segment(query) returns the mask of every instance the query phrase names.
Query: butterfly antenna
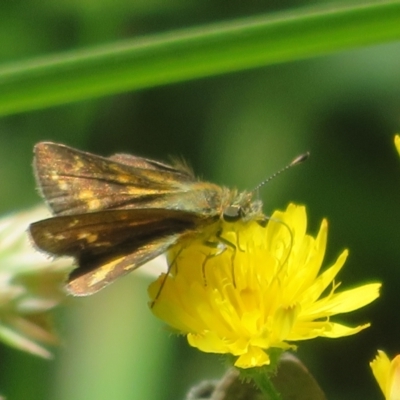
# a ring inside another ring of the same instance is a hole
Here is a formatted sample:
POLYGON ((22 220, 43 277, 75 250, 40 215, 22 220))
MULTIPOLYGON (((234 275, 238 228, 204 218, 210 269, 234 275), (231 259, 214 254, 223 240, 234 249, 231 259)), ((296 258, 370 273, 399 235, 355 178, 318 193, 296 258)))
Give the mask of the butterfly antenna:
POLYGON ((268 182, 270 181, 283 172, 289 169, 294 166, 299 164, 307 160, 310 154, 311 153, 307 152, 297 157, 290 163, 283 168, 272 175, 263 181, 255 187, 252 191, 253 192, 257 191, 257 190, 268 182))

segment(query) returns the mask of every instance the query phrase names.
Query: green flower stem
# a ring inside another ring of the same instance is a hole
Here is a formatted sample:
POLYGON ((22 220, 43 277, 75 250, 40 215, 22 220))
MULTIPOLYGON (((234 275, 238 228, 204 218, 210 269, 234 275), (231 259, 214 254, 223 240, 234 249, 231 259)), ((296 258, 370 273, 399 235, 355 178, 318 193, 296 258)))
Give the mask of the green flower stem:
POLYGON ((246 373, 246 376, 250 376, 253 381, 259 390, 265 395, 268 400, 282 400, 282 398, 275 388, 272 382, 271 383, 270 375, 266 369, 262 368, 253 368, 246 373))
POLYGON ((0 70, 0 115, 4 115, 87 99, 166 84, 316 56, 350 48, 392 41, 400 38, 400 2, 394 0, 374 2, 362 5, 339 7, 331 6, 327 9, 296 11, 239 20, 129 40, 100 47, 58 54, 3 66, 0 70))

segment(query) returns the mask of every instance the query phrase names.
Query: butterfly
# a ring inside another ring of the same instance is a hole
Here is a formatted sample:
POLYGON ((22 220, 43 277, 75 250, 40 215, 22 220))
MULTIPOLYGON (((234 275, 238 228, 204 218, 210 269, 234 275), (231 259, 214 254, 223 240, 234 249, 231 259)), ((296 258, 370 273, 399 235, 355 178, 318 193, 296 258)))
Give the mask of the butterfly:
MULTIPOLYGON (((265 224, 266 218, 262 211, 262 201, 253 198, 255 191, 241 192, 198 180, 185 163, 177 162, 171 165, 144 158, 126 154, 117 154, 110 157, 103 157, 52 142, 39 142, 34 149, 34 169, 39 190, 55 216, 30 224, 30 235, 38 248, 52 255, 74 257, 77 265, 68 278, 67 289, 72 295, 81 296, 93 294, 120 277, 139 267, 164 252, 184 238, 194 237, 207 227, 215 224, 215 233, 221 221, 255 220, 265 224)), ((297 158, 282 170, 306 160, 308 153, 297 158)))

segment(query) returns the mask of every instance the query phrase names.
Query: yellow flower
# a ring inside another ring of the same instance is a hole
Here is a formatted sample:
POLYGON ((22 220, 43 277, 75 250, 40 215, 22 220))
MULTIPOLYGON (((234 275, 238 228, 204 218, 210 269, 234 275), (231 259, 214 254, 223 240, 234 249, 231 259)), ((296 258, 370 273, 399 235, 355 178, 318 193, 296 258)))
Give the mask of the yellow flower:
POLYGON ((395 145, 397 150, 400 156, 400 135, 396 135, 395 138, 395 145))
POLYGON ((378 350, 378 353, 376 357, 370 364, 373 373, 384 395, 386 400, 400 400, 400 355, 397 355, 391 362, 385 352, 378 350))
POLYGON ((283 350, 296 347, 288 342, 314 338, 320 336, 334 338, 354 334, 369 326, 369 324, 350 327, 331 321, 331 316, 355 310, 366 305, 378 297, 380 284, 371 284, 338 293, 334 293, 339 285, 333 281, 346 260, 347 251, 343 252, 334 264, 318 276, 325 252, 327 233, 327 223, 324 219, 316 239, 306 233, 307 218, 304 207, 291 204, 285 212, 275 212, 265 228, 255 221, 245 222, 220 222, 195 240, 191 239, 174 247, 168 255, 172 268, 167 278, 163 275, 149 287, 149 296, 155 301, 151 311, 187 337, 189 344, 205 352, 228 353, 237 356, 235 366, 245 368, 270 364, 269 350, 275 348, 283 350))

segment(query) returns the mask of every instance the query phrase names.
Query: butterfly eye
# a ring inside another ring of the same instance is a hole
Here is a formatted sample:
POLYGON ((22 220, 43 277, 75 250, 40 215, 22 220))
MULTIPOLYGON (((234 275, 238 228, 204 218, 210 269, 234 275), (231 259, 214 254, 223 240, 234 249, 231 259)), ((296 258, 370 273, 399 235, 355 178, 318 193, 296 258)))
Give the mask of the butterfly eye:
POLYGON ((243 211, 241 206, 237 205, 230 205, 224 210, 223 215, 223 219, 227 222, 234 222, 242 218, 243 214, 243 211))

